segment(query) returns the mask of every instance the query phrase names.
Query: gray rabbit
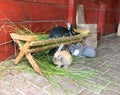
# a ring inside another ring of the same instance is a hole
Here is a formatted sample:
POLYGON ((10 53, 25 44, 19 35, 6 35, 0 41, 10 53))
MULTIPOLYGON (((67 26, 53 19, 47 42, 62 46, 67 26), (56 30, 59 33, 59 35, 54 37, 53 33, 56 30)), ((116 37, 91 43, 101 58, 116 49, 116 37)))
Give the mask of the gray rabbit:
POLYGON ((96 56, 96 52, 94 48, 89 46, 83 46, 79 44, 81 43, 76 43, 78 44, 71 44, 67 46, 68 49, 71 54, 75 56, 79 56, 90 57, 95 57, 96 56))

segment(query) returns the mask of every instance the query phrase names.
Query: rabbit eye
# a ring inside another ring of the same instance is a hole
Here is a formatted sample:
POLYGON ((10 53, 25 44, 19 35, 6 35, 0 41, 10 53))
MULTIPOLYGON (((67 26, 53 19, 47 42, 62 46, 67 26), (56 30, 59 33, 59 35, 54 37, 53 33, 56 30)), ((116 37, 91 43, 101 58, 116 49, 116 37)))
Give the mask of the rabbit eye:
POLYGON ((59 58, 62 56, 58 55, 58 59, 59 58))

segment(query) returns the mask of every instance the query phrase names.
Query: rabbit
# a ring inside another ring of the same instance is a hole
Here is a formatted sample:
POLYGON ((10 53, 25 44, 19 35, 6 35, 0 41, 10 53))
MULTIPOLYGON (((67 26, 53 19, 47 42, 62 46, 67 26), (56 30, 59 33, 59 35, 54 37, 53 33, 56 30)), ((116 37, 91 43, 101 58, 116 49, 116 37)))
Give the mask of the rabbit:
MULTIPOLYGON (((70 36, 68 29, 64 27, 60 26, 56 26, 50 31, 49 38, 49 39, 56 38, 65 37, 66 36, 70 36)), ((56 52, 58 48, 54 48, 50 49, 50 50, 48 54, 51 56, 53 56, 55 52, 56 52)))
POLYGON ((68 22, 67 24, 67 28, 60 26, 56 26, 50 31, 49 38, 56 38, 69 36, 73 36, 77 34, 74 30, 72 26, 73 25, 68 22))
POLYGON ((94 48, 89 46, 84 46, 79 43, 77 44, 72 44, 68 46, 67 47, 70 53, 75 56, 81 56, 82 58, 82 56, 86 57, 90 57, 91 58, 96 56, 96 52, 94 48))
POLYGON ((60 26, 55 26, 50 32, 49 36, 50 40, 52 38, 57 38, 67 36, 69 36, 69 32, 67 28, 60 26))
MULTIPOLYGON (((49 39, 56 38, 69 36, 73 36, 77 34, 73 29, 72 25, 68 22, 67 24, 67 28, 60 26, 56 26, 51 30, 49 35, 49 39)), ((52 48, 51 50, 50 48, 49 55, 53 56, 55 52, 56 52, 58 48, 52 48)))
POLYGON ((56 52, 53 57, 53 61, 54 65, 55 65, 59 68, 61 68, 61 67, 65 69, 67 69, 67 68, 72 62, 72 57, 70 53, 66 50, 60 50, 63 48, 63 44, 61 45, 60 46, 56 52))
POLYGON ((71 44, 67 46, 67 48, 72 55, 77 56, 82 56, 84 49, 85 48, 82 48, 80 43, 76 43, 78 44, 71 44))

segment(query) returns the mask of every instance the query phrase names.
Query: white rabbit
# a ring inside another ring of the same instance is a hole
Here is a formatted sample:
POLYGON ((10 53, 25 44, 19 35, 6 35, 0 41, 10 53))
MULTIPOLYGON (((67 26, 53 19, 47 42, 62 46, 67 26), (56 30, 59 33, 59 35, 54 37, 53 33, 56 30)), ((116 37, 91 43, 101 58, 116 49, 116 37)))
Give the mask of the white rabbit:
POLYGON ((60 50, 62 49, 64 45, 62 44, 58 49, 56 53, 54 54, 53 58, 53 62, 56 66, 60 68, 61 67, 65 68, 66 69, 72 62, 72 57, 70 53, 66 50, 60 50))

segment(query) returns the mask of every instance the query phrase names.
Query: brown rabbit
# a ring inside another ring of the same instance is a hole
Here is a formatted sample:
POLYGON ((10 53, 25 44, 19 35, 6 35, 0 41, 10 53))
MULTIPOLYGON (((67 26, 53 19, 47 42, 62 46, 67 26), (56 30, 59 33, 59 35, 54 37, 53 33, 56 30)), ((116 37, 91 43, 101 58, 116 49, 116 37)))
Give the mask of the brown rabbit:
POLYGON ((53 62, 56 66, 60 68, 61 67, 65 68, 66 69, 72 62, 72 57, 70 53, 66 50, 61 50, 63 47, 63 43, 58 49, 56 53, 54 54, 53 58, 53 62))

